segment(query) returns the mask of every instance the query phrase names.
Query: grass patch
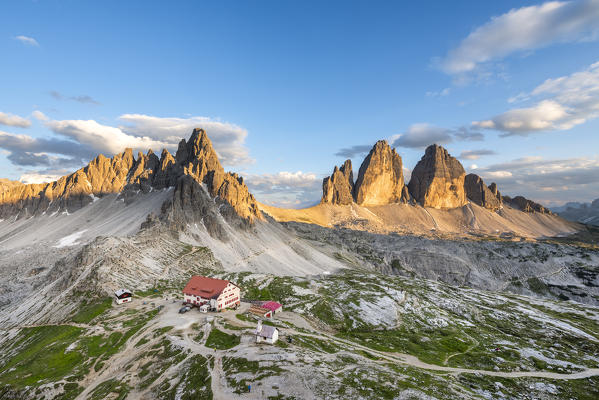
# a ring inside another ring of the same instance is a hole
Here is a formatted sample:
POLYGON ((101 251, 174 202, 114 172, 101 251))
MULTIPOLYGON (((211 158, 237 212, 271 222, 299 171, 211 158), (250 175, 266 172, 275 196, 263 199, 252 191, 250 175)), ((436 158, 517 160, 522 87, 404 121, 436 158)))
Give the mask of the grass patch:
POLYGON ((230 349, 236 346, 240 343, 240 337, 236 335, 232 334, 228 334, 219 330, 215 328, 211 330, 206 342, 205 346, 216 349, 223 350, 230 349))
POLYGON ((232 387, 235 393, 239 394, 247 392, 248 383, 251 384, 264 378, 270 376, 278 375, 285 370, 276 365, 260 365, 260 362, 256 361, 251 361, 244 358, 232 357, 223 357, 223 369, 225 372, 228 385, 232 387), (234 374, 247 373, 254 375, 252 378, 246 378, 238 379, 233 376, 234 374))
POLYGON ((23 329, 17 337, 11 348, 2 350, 3 354, 8 351, 15 353, 0 369, 0 382, 20 388, 28 386, 38 386, 44 383, 57 381, 73 373, 85 360, 84 356, 78 351, 65 351, 71 344, 77 341, 84 329, 71 326, 43 326, 23 329))
POLYGON ((340 349, 338 346, 330 342, 315 338, 301 335, 294 335, 292 344, 299 346, 304 347, 317 352, 325 352, 331 354, 338 352, 340 349))
POLYGON ((93 320, 96 317, 104 313, 104 312, 112 307, 112 297, 105 297, 105 298, 83 305, 76 314, 72 317, 72 321, 76 323, 81 323, 86 324, 93 320))
POLYGON ((115 379, 111 379, 101 383, 93 390, 88 398, 91 400, 101 400, 105 399, 112 394, 116 394, 116 396, 111 396, 111 399, 118 400, 125 400, 131 388, 125 383, 119 381, 115 379))
POLYGON ((189 353, 174 345, 168 339, 164 339, 160 342, 149 351, 144 353, 143 357, 148 360, 141 368, 137 375, 144 380, 139 385, 139 389, 144 389, 148 387, 160 377, 170 367, 183 361, 189 353))
POLYGON ((163 391, 157 396, 161 399, 175 400, 173 399, 188 400, 210 400, 214 397, 211 388, 211 376, 208 364, 212 357, 207 358, 200 355, 193 355, 185 363, 183 368, 184 374, 178 382, 171 387, 167 387, 168 383, 165 381, 159 388, 163 391))

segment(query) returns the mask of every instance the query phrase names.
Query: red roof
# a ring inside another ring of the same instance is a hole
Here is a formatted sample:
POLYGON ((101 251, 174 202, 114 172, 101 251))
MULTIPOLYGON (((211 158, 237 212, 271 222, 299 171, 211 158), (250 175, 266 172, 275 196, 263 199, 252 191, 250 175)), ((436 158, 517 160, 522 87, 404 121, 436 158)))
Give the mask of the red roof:
POLYGON ((186 294, 198 296, 205 298, 217 298, 222 292, 230 282, 227 280, 223 280, 217 279, 201 276, 192 276, 191 278, 183 290, 183 293, 186 294))
POLYGON ((274 301, 267 301, 261 305, 261 307, 272 311, 275 311, 281 307, 283 306, 279 303, 274 301))

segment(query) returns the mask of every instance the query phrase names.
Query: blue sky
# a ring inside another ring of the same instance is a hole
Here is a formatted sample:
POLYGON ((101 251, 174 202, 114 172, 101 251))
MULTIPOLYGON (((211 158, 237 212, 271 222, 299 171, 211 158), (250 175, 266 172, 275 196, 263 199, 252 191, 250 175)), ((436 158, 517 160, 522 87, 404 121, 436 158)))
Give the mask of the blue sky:
POLYGON ((126 147, 174 150, 179 138, 189 136, 192 126, 204 126, 227 168, 241 172, 259 200, 280 206, 299 207, 318 202, 322 178, 350 156, 356 173, 368 147, 383 138, 398 148, 408 175, 429 143, 440 143, 461 160, 468 172, 477 172, 489 183, 495 180, 504 194, 521 194, 551 206, 570 201, 588 201, 599 197, 599 10, 599 0, 567 2, 478 1, 434 2, 307 2, 154 2, 4 1, 0 9, 0 166, 5 177, 31 182, 47 180, 77 169, 100 151, 108 156, 126 147))

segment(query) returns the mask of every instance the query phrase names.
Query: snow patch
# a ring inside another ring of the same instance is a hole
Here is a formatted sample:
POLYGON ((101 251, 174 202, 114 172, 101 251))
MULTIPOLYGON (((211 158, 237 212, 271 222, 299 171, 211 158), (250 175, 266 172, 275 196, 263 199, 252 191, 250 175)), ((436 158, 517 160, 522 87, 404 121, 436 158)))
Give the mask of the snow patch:
POLYGON ((60 248, 68 246, 72 246, 78 244, 77 240, 88 230, 86 229, 83 230, 64 237, 59 240, 57 244, 58 245, 53 246, 56 248, 60 248))

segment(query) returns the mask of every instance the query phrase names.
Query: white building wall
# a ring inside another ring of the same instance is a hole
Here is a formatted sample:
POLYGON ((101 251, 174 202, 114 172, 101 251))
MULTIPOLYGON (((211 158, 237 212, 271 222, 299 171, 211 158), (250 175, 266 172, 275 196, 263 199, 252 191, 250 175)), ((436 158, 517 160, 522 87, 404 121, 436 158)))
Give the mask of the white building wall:
MULTIPOLYGON (((230 282, 227 286, 216 300, 216 306, 219 311, 226 308, 231 308, 240 303, 240 288, 231 283, 230 282), (236 299, 234 302, 227 303, 228 300, 232 300, 236 299)), ((210 304, 210 299, 206 299, 199 296, 184 294, 184 302, 191 304, 199 304, 205 302, 210 304)))

